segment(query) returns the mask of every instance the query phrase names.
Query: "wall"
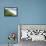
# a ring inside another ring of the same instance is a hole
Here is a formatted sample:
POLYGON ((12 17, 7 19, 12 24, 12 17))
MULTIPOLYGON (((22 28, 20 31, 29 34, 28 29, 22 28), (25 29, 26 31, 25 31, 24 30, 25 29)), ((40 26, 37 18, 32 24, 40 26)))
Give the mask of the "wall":
MULTIPOLYGON (((18 7, 16 5, 16 1, 14 0, 1 0, 0 3, 0 44, 7 44, 8 42, 8 34, 11 32, 16 32, 16 35, 18 31, 17 28, 17 24, 19 23, 18 19, 19 21, 19 17, 5 17, 4 14, 4 7, 18 7)), ((16 38, 16 44, 18 42, 16 38)))
POLYGON ((17 24, 46 24, 46 0, 0 0, 0 44, 4 44, 9 42, 8 41, 7 37, 9 33, 9 32, 13 31, 11 32, 18 32, 17 28, 17 24), (18 17, 4 17, 4 7, 18 7, 18 17))
POLYGON ((21 24, 46 24, 46 19, 45 21, 46 17, 46 0, 28 0, 24 1, 25 0, 21 1, 21 2, 20 6, 21 5, 20 7, 22 12, 21 13, 21 24))

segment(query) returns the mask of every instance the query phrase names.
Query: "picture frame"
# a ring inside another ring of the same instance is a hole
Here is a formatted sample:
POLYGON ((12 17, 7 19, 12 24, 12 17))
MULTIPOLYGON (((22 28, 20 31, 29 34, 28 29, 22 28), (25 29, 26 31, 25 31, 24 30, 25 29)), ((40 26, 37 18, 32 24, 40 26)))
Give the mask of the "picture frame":
POLYGON ((18 8, 16 7, 4 7, 4 16, 8 16, 12 17, 16 16, 14 17, 18 16, 18 8))

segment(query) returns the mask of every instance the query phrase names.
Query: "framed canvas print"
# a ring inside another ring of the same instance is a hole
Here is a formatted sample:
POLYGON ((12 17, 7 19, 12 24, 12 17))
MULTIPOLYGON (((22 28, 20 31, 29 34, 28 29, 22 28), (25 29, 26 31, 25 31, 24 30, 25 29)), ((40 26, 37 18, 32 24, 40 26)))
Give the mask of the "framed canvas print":
POLYGON ((16 7, 5 7, 4 10, 4 16, 18 16, 18 8, 16 7))

